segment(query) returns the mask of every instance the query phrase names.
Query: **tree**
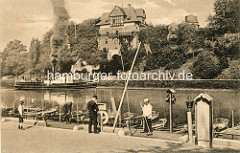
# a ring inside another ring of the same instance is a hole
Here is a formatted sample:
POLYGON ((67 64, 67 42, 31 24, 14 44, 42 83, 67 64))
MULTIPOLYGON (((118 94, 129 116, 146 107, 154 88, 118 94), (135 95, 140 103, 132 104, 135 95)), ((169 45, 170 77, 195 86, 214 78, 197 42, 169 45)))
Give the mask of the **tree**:
POLYGON ((30 64, 29 68, 33 69, 34 67, 35 69, 36 64, 38 64, 40 56, 41 50, 41 43, 38 39, 32 38, 32 40, 30 44, 29 56, 30 58, 30 64))
POLYGON ((239 69, 240 61, 238 60, 234 60, 232 61, 231 61, 228 68, 223 70, 223 71, 219 77, 217 78, 224 79, 240 79, 240 73, 239 69))
POLYGON ((217 77, 221 72, 221 68, 219 66, 219 60, 214 54, 214 53, 207 50, 203 51, 198 55, 198 56, 196 61, 194 62, 192 67, 191 68, 191 72, 193 73, 193 77, 195 78, 206 79, 213 79, 217 77))
POLYGON ((187 59, 185 55, 186 48, 189 48, 185 46, 193 45, 189 42, 191 38, 193 41, 193 35, 190 37, 190 34, 194 31, 193 27, 187 24, 173 24, 169 26, 168 27, 163 25, 152 26, 148 26, 148 27, 140 31, 139 39, 143 42, 145 43, 149 43, 152 51, 152 54, 149 55, 145 57, 146 61, 146 65, 145 70, 149 70, 160 69, 158 68, 163 67, 167 70, 171 70, 179 68, 181 65, 185 63, 187 59))
POLYGON ((215 54, 219 57, 229 57, 231 59, 235 59, 235 60, 239 58, 239 46, 240 42, 239 37, 236 33, 236 35, 232 34, 233 35, 231 38, 231 34, 229 37, 219 37, 215 42, 213 46, 215 54))
POLYGON ((25 71, 27 67, 27 63, 26 56, 28 56, 27 50, 25 44, 24 46, 20 40, 13 40, 8 43, 6 47, 3 51, 2 55, 1 59, 2 58, 1 70, 2 76, 9 75, 11 75, 16 76, 21 74, 25 71))
POLYGON ((88 64, 92 64, 95 65, 99 64, 99 60, 97 63, 95 60, 94 55, 97 54, 101 54, 101 52, 98 48, 98 44, 97 37, 99 28, 95 26, 98 21, 98 19, 88 19, 79 24, 76 24, 72 22, 69 26, 68 35, 69 33, 69 41, 70 45, 72 48, 72 50, 70 51, 74 61, 76 61, 80 58, 86 61, 87 61, 88 64), (75 25, 76 27, 76 37, 75 34, 75 25))
POLYGON ((43 39, 41 41, 41 46, 39 58, 37 65, 35 67, 34 72, 35 70, 37 74, 42 75, 46 75, 48 70, 51 71, 52 65, 50 58, 51 56, 51 51, 50 40, 52 36, 53 32, 52 30, 51 30, 47 32, 43 35, 43 39))
POLYGON ((157 50, 163 46, 165 46, 167 44, 167 40, 168 30, 166 26, 164 25, 160 25, 154 26, 150 25, 140 31, 139 38, 139 40, 143 42, 144 43, 149 43, 153 52, 157 50))
POLYGON ((235 33, 240 32, 240 17, 239 19, 240 13, 240 1, 238 0, 216 0, 214 4, 214 7, 215 15, 211 16, 210 15, 208 19, 209 23, 208 26, 212 29, 218 34, 221 35, 227 33, 235 33))

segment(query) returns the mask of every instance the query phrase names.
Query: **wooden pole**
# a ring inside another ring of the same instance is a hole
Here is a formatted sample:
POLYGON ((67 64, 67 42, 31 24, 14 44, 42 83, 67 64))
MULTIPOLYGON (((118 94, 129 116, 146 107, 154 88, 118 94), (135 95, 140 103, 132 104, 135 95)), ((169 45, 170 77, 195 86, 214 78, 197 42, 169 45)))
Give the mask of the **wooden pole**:
POLYGON ((172 132, 172 93, 170 93, 170 103, 169 107, 170 113, 169 118, 170 116, 170 132, 172 132))
POLYGON ((29 106, 29 102, 28 104, 29 97, 27 96, 26 100, 27 98, 27 111, 26 120, 28 118, 29 106))
POLYGON ((77 106, 77 124, 79 124, 79 109, 78 102, 79 104, 79 99, 78 97, 77 106))
POLYGON ((232 128, 234 128, 234 111, 232 109, 232 128))
POLYGON ((111 102, 112 108, 114 115, 114 117, 117 113, 115 102, 114 98, 112 96, 111 98, 111 102))
POLYGON ((192 143, 193 142, 192 131, 192 115, 190 110, 188 113, 187 111, 187 118, 188 124, 188 128, 189 142, 192 143))
MULTIPOLYGON (((16 99, 14 97, 13 104, 13 115, 15 112, 15 101, 16 99)), ((15 97, 16 97, 16 96, 15 95, 15 97)))
POLYGON ((123 73, 125 71, 123 59, 122 54, 120 49, 120 54, 122 65, 123 73))
POLYGON ((121 129, 122 122, 122 118, 121 107, 120 109, 119 113, 120 111, 119 116, 119 126, 121 129))
POLYGON ((101 124, 100 122, 101 129, 101 133, 103 130, 103 112, 102 111, 100 112, 101 118, 101 124))
POLYGON ((42 100, 40 100, 41 102, 41 111, 43 111, 44 106, 42 105, 44 105, 42 100))
MULTIPOLYGON (((128 98, 128 92, 126 91, 127 102, 128 104, 128 108, 129 118, 130 116, 130 106, 128 98)), ((122 54, 120 49, 121 62, 122 60, 123 73, 125 71, 123 59, 122 54)), ((121 128, 121 115, 119 117, 119 122, 120 124, 119 124, 121 128)), ((129 120, 129 126, 130 124, 129 129, 130 131, 131 123, 131 117, 129 120)), ((126 80, 125 83, 126 85, 126 80)))
POLYGON ((131 66, 129 75, 127 79, 127 81, 125 85, 125 86, 121 99, 117 113, 116 118, 115 116, 115 120, 113 126, 113 132, 114 132, 117 121, 121 108, 123 102, 126 92, 127 88, 130 78, 130 74, 131 74, 136 60, 139 50, 140 50, 141 42, 140 42, 138 46, 138 48, 135 55, 131 66))
MULTIPOLYGON (((121 57, 121 62, 122 62, 122 69, 123 69, 123 73, 125 71, 125 67, 124 67, 124 61, 123 61, 123 57, 121 52, 121 49, 120 49, 120 57, 121 57)), ((121 118, 122 116, 121 116, 121 110, 120 110, 120 116, 119 116, 119 127, 121 127, 121 123, 122 123, 122 118, 121 118)), ((130 113, 130 107, 129 107, 130 105, 129 105, 129 101, 128 101, 128 92, 126 90, 127 102, 128 102, 128 111, 130 113)), ((121 43, 120 43, 120 39, 119 39, 119 45, 121 45, 121 43)), ((126 81, 125 81, 125 84, 126 84, 126 81)), ((130 123, 130 125, 132 124, 130 123)), ((129 126, 129 127, 131 127, 129 126)), ((121 48, 121 47, 120 47, 121 48)))
POLYGON ((59 122, 61 122, 61 104, 59 104, 59 122))
MULTIPOLYGON (((122 65, 123 73, 125 71, 123 59, 121 51, 121 48, 120 50, 120 54, 122 65)), ((119 126, 121 129, 122 119, 122 114, 120 109, 119 122, 119 126)), ((120 40, 119 38, 119 43, 121 46, 120 40)), ((125 83, 126 85, 126 80, 125 83)), ((126 93, 127 95, 127 90, 126 93)))
POLYGON ((54 109, 55 103, 53 99, 52 101, 52 96, 50 91, 49 93, 49 103, 52 102, 52 106, 54 109))
POLYGON ((131 130, 131 120, 130 109, 130 105, 128 97, 128 92, 126 92, 126 96, 128 105, 129 119, 129 130, 131 130))

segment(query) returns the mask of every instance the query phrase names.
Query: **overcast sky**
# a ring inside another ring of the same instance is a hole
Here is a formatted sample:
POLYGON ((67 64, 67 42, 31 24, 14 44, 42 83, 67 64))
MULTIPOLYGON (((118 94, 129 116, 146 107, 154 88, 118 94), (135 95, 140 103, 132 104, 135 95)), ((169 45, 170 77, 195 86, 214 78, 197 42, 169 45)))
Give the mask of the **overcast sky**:
MULTIPOLYGON (((198 19, 202 28, 207 24, 206 20, 209 15, 213 13, 213 4, 215 0, 66 0, 66 7, 69 12, 71 19, 69 20, 75 21, 79 23, 86 19, 91 18, 95 18, 100 17, 102 13, 111 11, 115 5, 127 7, 129 3, 135 8, 141 8, 145 9, 147 16, 147 22, 155 25, 158 24, 169 24, 173 22, 178 23, 184 21, 184 16, 191 14, 198 16, 198 19)), ((54 22, 53 9, 52 5, 50 0, 0 0, 0 52, 5 48, 7 43, 12 40, 17 39, 21 40, 29 49, 29 45, 32 38, 33 37, 41 39, 43 34, 52 28, 54 22)))

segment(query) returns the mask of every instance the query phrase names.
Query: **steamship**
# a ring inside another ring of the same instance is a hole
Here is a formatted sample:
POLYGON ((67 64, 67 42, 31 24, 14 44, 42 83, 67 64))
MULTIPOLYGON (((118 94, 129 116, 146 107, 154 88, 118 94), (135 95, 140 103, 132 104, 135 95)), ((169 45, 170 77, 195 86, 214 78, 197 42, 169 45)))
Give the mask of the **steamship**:
MULTIPOLYGON (((97 81, 96 81, 92 78, 84 77, 81 79, 77 80, 67 79, 69 78, 73 78, 70 76, 62 76, 59 78, 55 80, 51 77, 54 74, 51 74, 49 78, 48 79, 46 78, 42 80, 43 79, 38 79, 28 75, 28 72, 25 72, 21 78, 20 76, 21 80, 15 81, 15 83, 14 87, 18 89, 27 90, 31 90, 38 89, 36 90, 45 89, 77 89, 96 88, 97 86, 97 81), (26 80, 26 76, 31 79, 26 80)), ((75 63, 75 64, 71 66, 71 71, 72 73, 77 72, 81 72, 85 70, 87 72, 86 74, 94 72, 98 70, 100 66, 96 66, 88 65, 87 62, 80 59, 75 63)))
POLYGON ((43 80, 45 81, 19 81, 15 82, 14 86, 16 89, 25 90, 35 90, 33 89, 39 90, 43 90, 60 89, 83 89, 92 88, 96 88, 97 84, 96 82, 92 81, 87 81, 69 82, 62 82, 61 80, 55 81, 57 80, 52 81, 48 80, 43 80))
POLYGON ((51 89, 81 89, 92 88, 96 88, 97 84, 97 83, 92 82, 92 83, 87 82, 85 83, 73 83, 59 84, 55 84, 49 85, 45 84, 42 82, 15 82, 17 83, 13 86, 17 89, 24 90, 34 90, 34 89, 38 90, 45 89, 43 90, 48 89, 46 90, 51 89))

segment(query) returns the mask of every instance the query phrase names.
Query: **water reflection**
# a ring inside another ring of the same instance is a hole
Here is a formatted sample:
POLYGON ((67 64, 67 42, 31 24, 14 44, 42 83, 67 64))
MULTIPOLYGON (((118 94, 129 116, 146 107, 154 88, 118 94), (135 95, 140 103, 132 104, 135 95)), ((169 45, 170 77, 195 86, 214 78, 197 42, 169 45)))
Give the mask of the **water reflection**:
MULTIPOLYGON (((25 91, 10 89, 1 89, 1 107, 18 107, 20 98, 25 100, 25 107, 40 108, 42 109, 47 108, 52 108, 57 106, 60 108, 65 103, 71 101, 73 102, 73 108, 74 112, 77 108, 80 110, 86 110, 86 104, 91 98, 93 94, 97 93, 99 98, 99 102, 106 102, 108 110, 112 108, 111 98, 116 102, 116 107, 118 107, 121 97, 122 93, 122 89, 117 88, 105 89, 97 89, 97 91, 94 89, 69 90, 49 91, 48 90, 34 91, 33 90, 25 91)), ((214 98, 213 104, 214 108, 214 118, 227 118, 231 121, 231 112, 233 109, 235 116, 235 122, 238 123, 240 122, 240 93, 238 92, 227 90, 205 90, 207 91, 199 90, 177 90, 176 94, 177 102, 173 106, 173 120, 174 124, 185 123, 186 121, 186 105, 185 101, 188 96, 192 96, 194 98, 199 94, 203 92, 207 93, 214 98)), ((142 113, 141 112, 139 101, 142 101, 145 97, 149 97, 153 106, 153 110, 160 112, 160 118, 168 118, 169 112, 168 105, 165 101, 166 95, 166 89, 146 89, 144 90, 128 90, 128 96, 125 97, 124 102, 122 108, 122 113, 127 112, 128 108, 128 101, 130 106, 130 111, 138 115, 142 113)))

